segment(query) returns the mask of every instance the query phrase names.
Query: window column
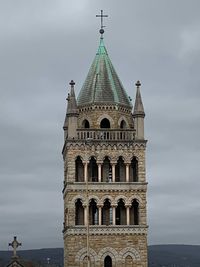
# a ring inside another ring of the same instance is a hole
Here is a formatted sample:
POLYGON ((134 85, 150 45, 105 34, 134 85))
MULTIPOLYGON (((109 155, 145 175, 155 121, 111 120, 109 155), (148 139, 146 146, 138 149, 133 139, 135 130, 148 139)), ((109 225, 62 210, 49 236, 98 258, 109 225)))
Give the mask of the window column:
POLYGON ((112 182, 115 182, 115 167, 116 163, 111 163, 112 165, 112 182))
POLYGON ((130 206, 126 206, 126 215, 127 221, 127 225, 130 225, 130 206))
POLYGON ((87 182, 88 180, 88 161, 86 162, 84 162, 84 181, 87 182))
POLYGON ((126 163, 126 182, 129 182, 129 175, 130 163, 126 163))
POLYGON ((101 179, 102 167, 102 162, 100 163, 101 162, 96 163, 98 164, 98 182, 101 182, 102 177, 101 179))
POLYGON ((99 219, 98 224, 101 225, 102 221, 102 206, 98 206, 98 221, 99 219))

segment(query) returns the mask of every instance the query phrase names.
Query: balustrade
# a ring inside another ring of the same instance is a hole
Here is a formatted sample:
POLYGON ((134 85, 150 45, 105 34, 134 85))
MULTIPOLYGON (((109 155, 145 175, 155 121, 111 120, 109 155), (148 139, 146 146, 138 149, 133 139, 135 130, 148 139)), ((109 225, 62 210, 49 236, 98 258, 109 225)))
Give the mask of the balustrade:
POLYGON ((120 130, 111 130, 93 129, 78 129, 77 132, 77 136, 79 140, 89 139, 98 140, 110 140, 108 141, 117 140, 134 140, 135 136, 135 130, 128 129, 120 130))

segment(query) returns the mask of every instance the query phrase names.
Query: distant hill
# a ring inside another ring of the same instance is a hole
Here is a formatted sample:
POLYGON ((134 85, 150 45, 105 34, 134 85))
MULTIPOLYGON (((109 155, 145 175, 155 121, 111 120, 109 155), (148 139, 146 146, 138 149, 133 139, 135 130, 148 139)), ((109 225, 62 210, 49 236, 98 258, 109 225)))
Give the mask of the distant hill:
MULTIPOLYGON (((148 247, 149 261, 149 267, 200 267, 200 246, 184 245, 153 245, 148 247)), ((63 267, 63 248, 52 248, 50 249, 44 249, 26 250, 22 250, 18 251, 18 255, 24 259, 33 261, 39 263, 40 266, 55 266, 63 267), (47 258, 50 258, 49 265, 47 265, 47 258)), ((12 251, 0 251, 0 267, 4 266, 9 262, 12 255, 12 251)))
POLYGON ((149 267, 200 267, 200 246, 190 245, 152 245, 154 246, 149 246, 148 250, 149 254, 149 267))

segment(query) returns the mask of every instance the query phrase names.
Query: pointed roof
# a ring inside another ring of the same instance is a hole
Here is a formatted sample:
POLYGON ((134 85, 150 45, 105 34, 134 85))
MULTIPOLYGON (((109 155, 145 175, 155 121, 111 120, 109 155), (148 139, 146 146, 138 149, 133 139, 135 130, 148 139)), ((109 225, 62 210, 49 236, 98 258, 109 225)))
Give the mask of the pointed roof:
POLYGON ((106 103, 113 104, 120 104, 131 108, 132 105, 128 96, 115 70, 109 57, 102 38, 101 36, 99 47, 94 60, 91 66, 88 74, 81 90, 78 97, 78 104, 79 106, 91 104, 102 104, 106 103))
POLYGON ((70 83, 69 83, 71 86, 71 90, 69 95, 68 93, 68 99, 67 97, 68 103, 67 110, 67 114, 76 114, 78 112, 77 108, 77 104, 75 95, 74 88, 75 83, 72 79, 70 83))
POLYGON ((71 87, 70 93, 68 93, 67 101, 68 101, 67 107, 67 111, 66 114, 63 128, 66 129, 68 126, 68 117, 71 116, 77 116, 78 113, 77 104, 74 88, 75 83, 72 79, 70 83, 68 83, 72 86, 71 87))
POLYGON ((135 102, 133 116, 136 116, 141 115, 143 118, 145 115, 144 108, 143 106, 142 99, 140 91, 140 87, 141 85, 140 81, 136 81, 138 82, 135 84, 137 88, 135 102))

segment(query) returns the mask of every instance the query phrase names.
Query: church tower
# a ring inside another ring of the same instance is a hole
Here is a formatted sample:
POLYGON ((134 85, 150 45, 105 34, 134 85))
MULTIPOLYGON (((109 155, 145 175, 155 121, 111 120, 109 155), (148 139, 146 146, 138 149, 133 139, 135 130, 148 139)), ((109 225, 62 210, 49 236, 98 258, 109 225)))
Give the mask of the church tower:
POLYGON ((63 236, 64 240, 64 267, 147 267, 147 223, 146 198, 147 184, 145 176, 145 155, 146 141, 144 137, 144 119, 145 115, 140 90, 141 85, 139 80, 136 84, 136 94, 134 108, 111 62, 104 44, 103 36, 104 30, 101 26, 100 35, 100 43, 95 57, 88 74, 77 99, 75 95, 74 81, 70 81, 70 92, 67 99, 68 103, 64 126, 64 145, 63 149, 64 169, 64 186, 63 190, 64 208, 63 236))

